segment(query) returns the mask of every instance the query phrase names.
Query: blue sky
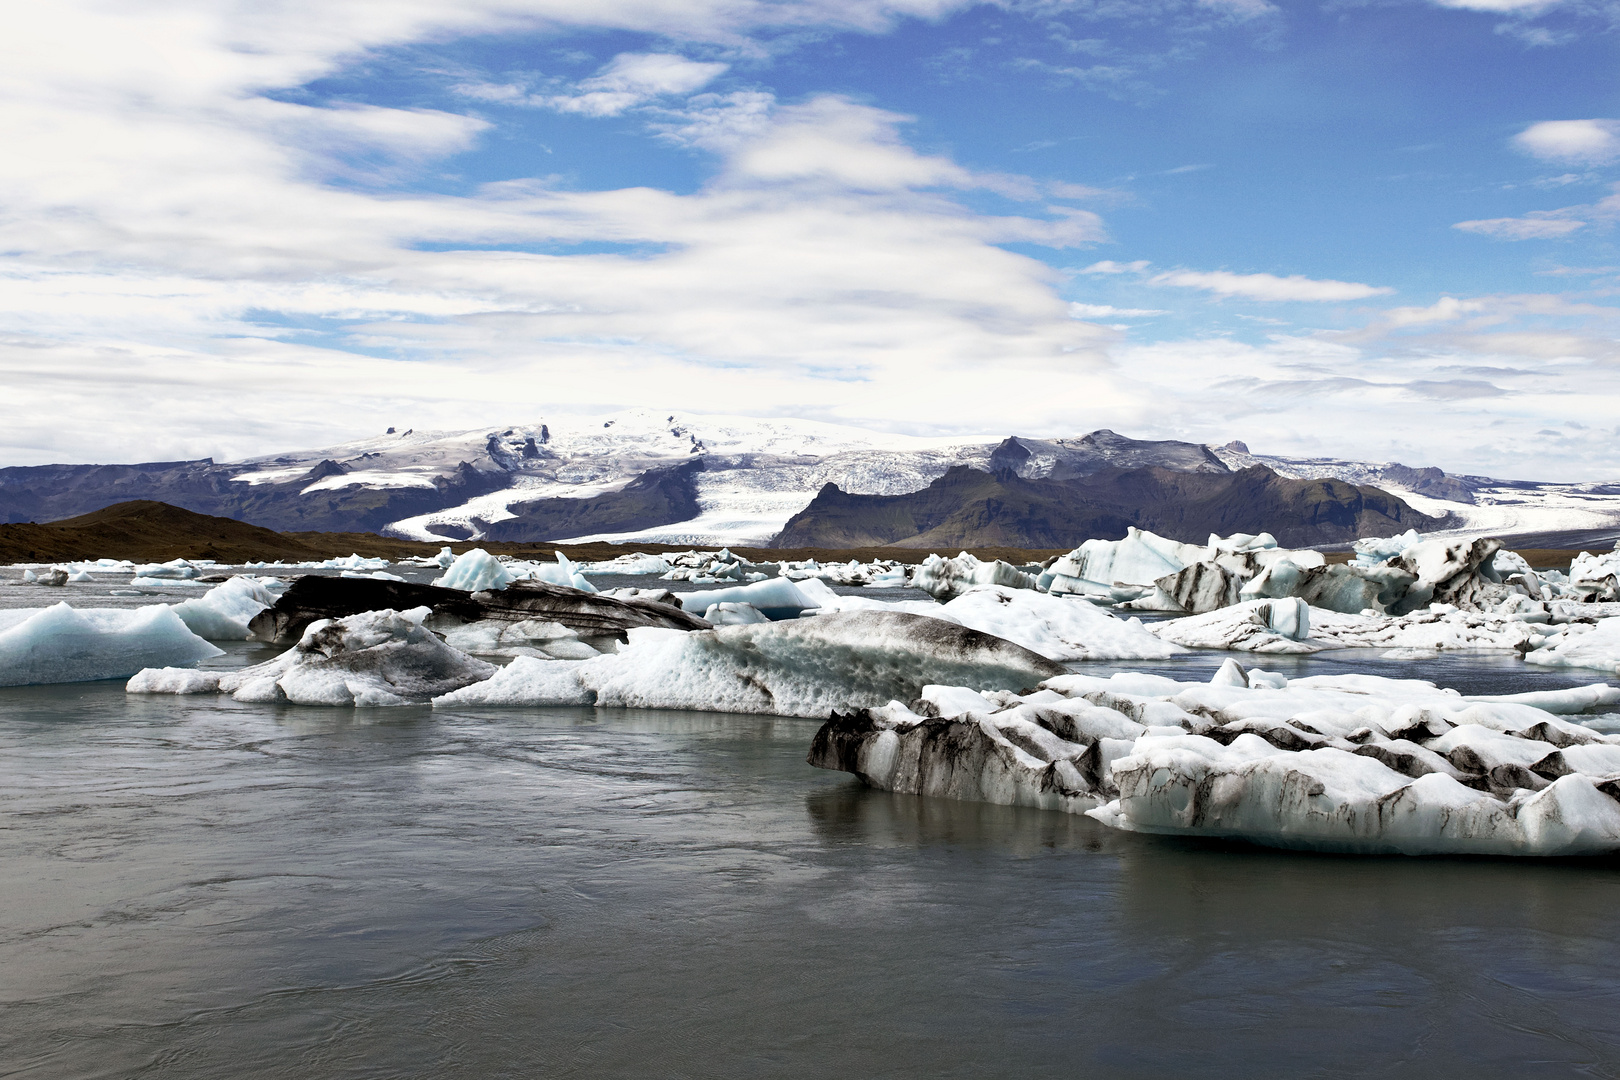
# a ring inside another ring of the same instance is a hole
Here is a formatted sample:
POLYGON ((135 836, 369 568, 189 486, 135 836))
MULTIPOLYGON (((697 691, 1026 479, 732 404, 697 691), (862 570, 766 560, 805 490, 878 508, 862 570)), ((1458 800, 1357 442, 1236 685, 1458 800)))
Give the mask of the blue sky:
POLYGON ((1620 5, 1586 0, 1389 0, 1385 2, 817 0, 513 0, 244 4, 175 0, 134 8, 74 1, 27 13, 0 52, 0 129, 13 151, 0 166, 0 373, 4 463, 236 456, 335 442, 388 425, 467 427, 629 406, 813 418, 916 433, 1066 435, 1105 426, 1138 436, 1245 441, 1256 451, 1353 457, 1552 480, 1620 477, 1620 348, 1616 348, 1620 135, 1615 56, 1620 5))

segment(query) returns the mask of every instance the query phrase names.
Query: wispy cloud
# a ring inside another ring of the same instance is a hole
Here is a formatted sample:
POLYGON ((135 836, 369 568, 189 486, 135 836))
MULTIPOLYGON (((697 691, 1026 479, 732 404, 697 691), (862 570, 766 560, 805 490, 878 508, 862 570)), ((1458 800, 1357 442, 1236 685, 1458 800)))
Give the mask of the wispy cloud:
POLYGON ((1300 275, 1281 277, 1266 273, 1238 274, 1224 271, 1206 272, 1179 270, 1160 273, 1149 279, 1148 284, 1204 290, 1225 298, 1234 297, 1264 301, 1323 302, 1338 302, 1358 300, 1394 293, 1392 288, 1342 281, 1313 279, 1300 275))

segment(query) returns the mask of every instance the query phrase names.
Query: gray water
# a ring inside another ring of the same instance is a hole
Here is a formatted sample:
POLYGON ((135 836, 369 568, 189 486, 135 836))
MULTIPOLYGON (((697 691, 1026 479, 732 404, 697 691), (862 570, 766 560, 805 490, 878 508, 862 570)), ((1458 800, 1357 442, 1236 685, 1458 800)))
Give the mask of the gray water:
MULTIPOLYGON (((815 722, 765 717, 586 709, 484 710, 270 708, 211 698, 126 697, 119 683, 0 690, 0 1077, 1236 1077, 1620 1075, 1620 863, 1327 857, 1114 833, 1081 816, 890 795, 803 763, 815 722)), ((1441 673, 1478 684, 1511 677, 1508 663, 1474 658, 1441 673)), ((214 664, 234 667, 271 651, 242 644, 214 664)), ((1192 657, 1175 671, 1207 670, 1220 656, 1192 657)))

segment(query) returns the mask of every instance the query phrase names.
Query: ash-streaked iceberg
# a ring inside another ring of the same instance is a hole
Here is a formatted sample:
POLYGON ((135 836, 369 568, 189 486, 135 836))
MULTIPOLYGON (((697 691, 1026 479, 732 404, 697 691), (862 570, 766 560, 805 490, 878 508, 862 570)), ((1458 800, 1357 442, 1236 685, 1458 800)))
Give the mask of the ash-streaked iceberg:
POLYGON ((1155 624, 1149 629, 1161 640, 1190 648, 1219 649, 1263 653, 1309 654, 1319 651, 1324 647, 1309 640, 1311 631, 1311 611, 1299 597, 1248 601, 1199 615, 1192 615, 1155 624))
POLYGON ((576 663, 519 659, 488 680, 435 699, 434 706, 579 704, 826 717, 837 709, 881 704, 891 700, 918 701, 925 685, 967 683, 988 689, 1026 689, 1063 671, 1059 665, 1016 644, 942 620, 891 612, 856 611, 781 622, 726 626, 700 631, 630 630, 628 644, 616 653, 576 663))
POLYGON ((1162 676, 1126 673, 1105 679, 1075 673, 1047 680, 1035 693, 977 692, 967 687, 927 687, 918 701, 838 712, 816 733, 809 763, 854 773, 874 787, 900 792, 1088 813, 1105 824, 1124 830, 1238 839, 1274 846, 1378 854, 1586 855, 1620 851, 1620 736, 1606 736, 1535 706, 1537 701, 1565 712, 1620 701, 1620 694, 1608 685, 1498 698, 1469 698, 1422 681, 1347 675, 1293 679, 1228 664, 1211 683, 1182 683, 1162 676))
POLYGON ((910 585, 945 603, 977 585, 995 585, 1018 589, 1035 589, 1039 585, 1036 577, 1001 560, 985 562, 968 552, 961 552, 957 557, 949 559, 931 554, 911 572, 910 585))
MULTIPOLYGON (((385 610, 311 623, 295 646, 269 662, 224 674, 216 681, 217 690, 244 702, 334 706, 394 706, 423 703, 436 696, 491 677, 497 669, 446 644, 421 624, 430 613, 426 607, 404 612, 385 610)), ((199 685, 163 672, 141 672, 126 687, 132 693, 196 693, 199 685)))

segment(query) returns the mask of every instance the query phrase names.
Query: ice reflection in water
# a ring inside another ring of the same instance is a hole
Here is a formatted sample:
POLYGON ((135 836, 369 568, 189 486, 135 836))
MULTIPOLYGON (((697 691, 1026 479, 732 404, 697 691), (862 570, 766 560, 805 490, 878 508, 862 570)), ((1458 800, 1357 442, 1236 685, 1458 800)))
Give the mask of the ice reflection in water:
POLYGON ((1 699, 0 1073, 46 1077, 635 1076, 1040 1076, 1561 1075, 1620 1071, 1618 864, 1313 857, 1118 834, 1069 815, 888 795, 802 764, 813 722, 644 712, 271 709, 212 699, 125 699, 117 684, 8 690, 1 699))

